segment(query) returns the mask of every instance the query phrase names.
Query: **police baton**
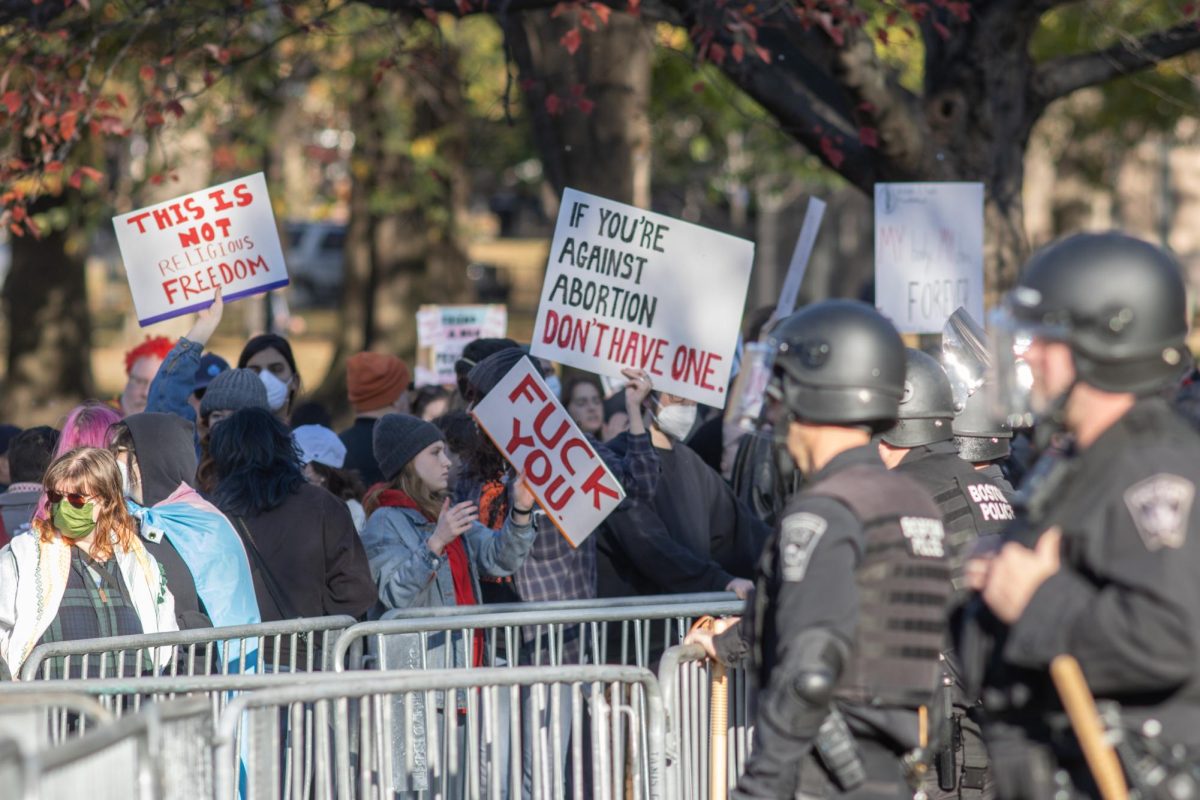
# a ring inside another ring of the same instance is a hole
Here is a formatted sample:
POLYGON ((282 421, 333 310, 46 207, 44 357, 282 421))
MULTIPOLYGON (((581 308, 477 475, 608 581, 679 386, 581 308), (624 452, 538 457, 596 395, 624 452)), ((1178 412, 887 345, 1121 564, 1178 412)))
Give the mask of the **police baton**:
MULTIPOLYGON (((720 661, 712 660, 710 667, 710 726, 709 739, 710 773, 709 796, 710 800, 725 800, 728 793, 727 763, 728 755, 728 681, 727 668, 720 661)), ((697 620, 692 626, 692 630, 704 630, 710 633, 716 633, 716 620, 711 616, 706 615, 697 620)))
POLYGON ((1102 722, 1078 661, 1070 655, 1061 655, 1054 658, 1049 671, 1103 800, 1128 800, 1128 789, 1121 766, 1114 748, 1106 738, 1102 722))

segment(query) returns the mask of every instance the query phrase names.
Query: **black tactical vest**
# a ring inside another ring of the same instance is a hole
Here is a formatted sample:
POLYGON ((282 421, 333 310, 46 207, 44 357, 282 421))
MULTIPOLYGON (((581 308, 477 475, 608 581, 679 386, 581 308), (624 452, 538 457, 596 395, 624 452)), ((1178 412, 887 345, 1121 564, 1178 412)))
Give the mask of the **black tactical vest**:
POLYGON ((914 461, 906 460, 897 467, 896 471, 917 481, 931 494, 941 513, 946 533, 948 554, 956 571, 961 565, 964 554, 972 542, 980 536, 1000 533, 1014 517, 1014 512, 1003 490, 992 482, 987 475, 977 470, 955 453, 934 452, 914 461))
POLYGON ((945 547, 943 526, 925 491, 910 478, 875 467, 865 465, 848 468, 805 490, 805 495, 827 496, 845 504, 864 526, 866 550, 856 573, 859 609, 853 652, 838 685, 837 696, 855 703, 912 707, 928 703, 940 676, 939 655, 943 647, 947 608, 952 593, 951 570, 945 547))

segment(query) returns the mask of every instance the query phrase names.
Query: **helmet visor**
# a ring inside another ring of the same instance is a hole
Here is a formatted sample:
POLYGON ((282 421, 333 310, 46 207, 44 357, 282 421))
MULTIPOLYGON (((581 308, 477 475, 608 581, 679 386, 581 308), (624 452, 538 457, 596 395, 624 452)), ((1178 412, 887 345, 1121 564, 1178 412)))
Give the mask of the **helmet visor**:
POLYGON ((1033 374, 1025 357, 1037 334, 1037 328, 1012 313, 1010 308, 1002 306, 991 313, 988 339, 991 364, 987 386, 990 393, 989 404, 993 419, 1005 422, 1014 429, 1031 427, 1039 415, 1046 411, 1034 390, 1033 374))
POLYGON ((951 385, 956 412, 961 412, 969 398, 984 384, 991 361, 987 336, 983 327, 961 306, 949 318, 943 330, 942 347, 942 365, 951 385))

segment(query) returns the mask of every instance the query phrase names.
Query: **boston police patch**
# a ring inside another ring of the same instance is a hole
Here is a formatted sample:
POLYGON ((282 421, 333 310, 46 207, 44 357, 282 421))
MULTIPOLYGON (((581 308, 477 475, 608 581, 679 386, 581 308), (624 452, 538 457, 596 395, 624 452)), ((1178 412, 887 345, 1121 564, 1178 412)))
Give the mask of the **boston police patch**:
POLYGON ((1177 475, 1162 473, 1142 481, 1126 490, 1124 499, 1140 536, 1148 550, 1155 551, 1165 547, 1178 550, 1185 542, 1195 491, 1194 483, 1177 475))
POLYGON ((821 537, 828 527, 828 522, 821 516, 805 512, 798 512, 788 516, 783 520, 781 528, 781 570, 783 580, 789 582, 799 582, 803 580, 813 553, 821 537))

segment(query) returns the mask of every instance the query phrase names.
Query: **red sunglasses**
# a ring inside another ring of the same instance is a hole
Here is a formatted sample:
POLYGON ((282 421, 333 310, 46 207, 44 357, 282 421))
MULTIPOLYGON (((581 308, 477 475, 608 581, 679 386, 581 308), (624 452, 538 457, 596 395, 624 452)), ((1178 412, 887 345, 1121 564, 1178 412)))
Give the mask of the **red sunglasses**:
POLYGON ((73 493, 62 494, 56 491, 47 490, 47 498, 51 504, 56 504, 61 503, 65 498, 74 508, 83 508, 87 502, 88 495, 73 493))

